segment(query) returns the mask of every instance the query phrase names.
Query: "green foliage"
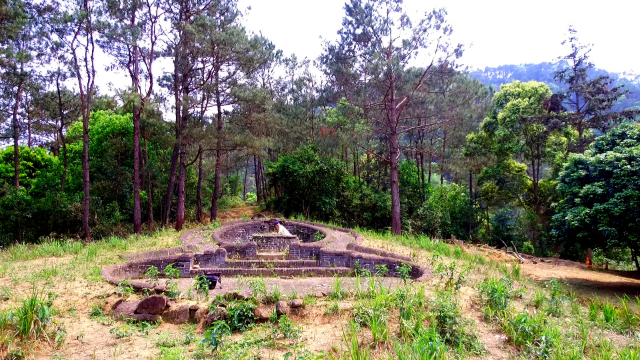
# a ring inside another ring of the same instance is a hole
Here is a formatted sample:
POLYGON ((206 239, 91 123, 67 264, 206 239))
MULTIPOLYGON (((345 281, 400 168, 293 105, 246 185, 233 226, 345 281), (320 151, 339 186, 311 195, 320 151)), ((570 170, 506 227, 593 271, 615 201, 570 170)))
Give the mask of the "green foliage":
POLYGON ((465 319, 462 315, 457 296, 448 291, 439 291, 436 295, 431 305, 433 315, 436 321, 436 329, 441 338, 448 344, 454 348, 462 348, 473 353, 480 354, 484 351, 482 345, 473 330, 473 326, 468 319, 465 319))
POLYGON ((476 211, 471 204, 469 198, 468 189, 451 183, 450 185, 438 186, 434 188, 428 187, 425 202, 417 201, 417 210, 404 218, 410 219, 411 229, 413 233, 419 233, 439 238, 449 238, 453 236, 460 239, 469 239, 471 235, 469 232, 469 222, 471 218, 475 223, 476 211))
POLYGON ((158 268, 155 266, 151 266, 146 270, 145 275, 147 277, 154 282, 156 282, 158 281, 159 273, 160 275, 158 268))
POLYGON ((195 278, 194 287, 195 289, 198 294, 203 295, 208 295, 209 293, 209 287, 212 283, 207 279, 205 275, 199 275, 195 278))
POLYGON ((338 160, 334 158, 325 158, 320 156, 313 147, 302 147, 293 154, 280 156, 277 163, 268 164, 268 176, 270 181, 269 185, 278 187, 282 195, 271 200, 273 204, 274 209, 281 212, 286 216, 294 214, 304 214, 306 218, 313 218, 328 221, 334 219, 336 215, 337 202, 345 185, 345 178, 344 165, 338 160))
POLYGON ((213 348, 213 351, 217 350, 222 343, 224 337, 232 334, 231 329, 227 323, 223 321, 217 321, 212 324, 211 328, 207 329, 204 336, 204 340, 202 340, 202 343, 213 348))
POLYGON ((121 296, 127 298, 133 294, 135 292, 133 287, 131 285, 131 281, 127 279, 123 279, 125 280, 121 280, 118 284, 118 287, 116 292, 121 296))
POLYGON ((406 287, 407 280, 411 277, 411 275, 412 267, 409 265, 405 263, 401 264, 401 265, 396 267, 396 271, 398 271, 399 275, 399 276, 403 281, 406 287))
POLYGON ((521 251, 522 253, 526 254, 533 255, 535 250, 533 246, 530 241, 525 241, 523 244, 521 251))
POLYGON ((275 335, 281 334, 284 338, 289 339, 296 339, 300 336, 301 330, 300 326, 296 324, 286 315, 282 315, 278 320, 278 327, 274 328, 275 332, 275 335))
POLYGON ((640 227, 637 223, 640 206, 640 193, 635 189, 640 182, 640 124, 625 124, 598 138, 584 155, 576 154, 570 156, 559 177, 558 191, 561 199, 558 203, 557 213, 553 218, 553 236, 567 248, 576 243, 584 248, 598 248, 605 249, 630 247, 637 255, 640 250, 640 227))
POLYGON ((171 279, 176 279, 180 277, 180 273, 179 269, 177 269, 173 263, 171 263, 165 267, 164 272, 165 276, 166 276, 171 279))
POLYGON ((498 279, 494 278, 486 278, 479 286, 479 293, 481 301, 484 303, 485 307, 484 312, 486 317, 490 318, 507 310, 510 302, 514 295, 514 291, 512 281, 507 278, 498 279))
POLYGON ((254 314, 255 305, 249 301, 243 300, 237 300, 231 302, 227 304, 227 316, 226 320, 229 326, 232 331, 239 331, 243 332, 248 330, 252 326, 255 321, 254 314))
POLYGON ((10 315, 16 323, 17 335, 25 339, 36 339, 42 335, 46 335, 47 328, 52 322, 56 312, 53 308, 53 302, 56 296, 52 293, 44 294, 44 290, 38 290, 34 283, 29 296, 21 301, 21 305, 10 315))
POLYGON ((347 298, 349 295, 347 291, 343 288, 343 283, 341 279, 337 276, 334 276, 333 286, 332 291, 329 295, 329 299, 334 300, 339 300, 347 298))

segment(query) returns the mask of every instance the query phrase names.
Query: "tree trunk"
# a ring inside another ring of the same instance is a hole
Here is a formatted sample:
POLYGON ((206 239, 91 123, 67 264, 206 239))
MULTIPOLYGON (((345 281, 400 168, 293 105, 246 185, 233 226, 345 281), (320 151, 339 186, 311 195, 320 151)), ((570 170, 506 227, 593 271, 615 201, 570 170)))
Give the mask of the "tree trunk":
POLYGON ((18 87, 16 95, 16 100, 13 109, 12 119, 13 121, 13 130, 14 152, 14 185, 17 191, 19 188, 20 156, 19 151, 19 133, 18 114, 19 106, 20 106, 24 80, 21 77, 18 87))
POLYGON ((262 184, 260 179, 260 175, 259 170, 257 157, 254 156, 254 177, 256 185, 257 201, 257 203, 261 203, 263 199, 262 196, 261 186, 262 184))
POLYGON ((245 167, 245 171, 243 183, 243 201, 246 201, 247 187, 248 175, 249 161, 249 157, 247 157, 245 167))
POLYGON ((83 180, 84 202, 83 222, 84 236, 84 240, 90 240, 91 236, 90 235, 89 221, 90 213, 90 191, 89 146, 89 128, 90 108, 83 109, 83 156, 82 160, 83 180))
POLYGON ((426 189, 425 182, 424 161, 424 155, 421 151, 420 155, 420 167, 421 187, 421 200, 423 203, 426 199, 426 193, 425 195, 426 189))
POLYGON ((640 272, 640 263, 639 263, 637 255, 638 255, 636 250, 632 248, 631 250, 632 254, 632 258, 636 266, 637 271, 640 272))
POLYGON ((176 216, 175 231, 181 231, 184 223, 185 209, 185 189, 186 167, 186 152, 183 146, 180 152, 179 170, 178 183, 178 197, 177 212, 176 216))
MULTIPOLYGON (((216 130, 217 132, 216 157, 215 163, 214 186, 214 191, 212 196, 211 217, 211 221, 217 220, 218 202, 218 198, 220 194, 220 175, 222 155, 222 138, 221 140, 223 126, 222 113, 222 105, 219 91, 216 89, 217 122, 216 130)), ((218 72, 216 74, 216 84, 219 84, 218 72)))
POLYGON ((146 139, 144 139, 145 152, 146 172, 148 177, 147 179, 148 193, 147 197, 148 197, 148 218, 149 230, 153 229, 153 224, 154 220, 153 213, 153 195, 152 178, 149 160, 149 152, 146 139))
POLYGON ((388 124, 389 142, 390 148, 389 153, 390 159, 391 197, 392 204, 391 207, 391 232, 397 235, 401 235, 401 209, 399 189, 399 174, 398 161, 400 149, 397 129, 398 115, 396 103, 395 74, 391 73, 390 78, 390 107, 388 111, 388 124))
POLYGON ((133 118, 134 132, 133 136, 134 146, 134 154, 133 163, 134 167, 133 172, 134 177, 133 181, 134 209, 133 219, 134 223, 134 234, 141 234, 141 222, 142 218, 141 213, 140 186, 140 114, 141 110, 139 106, 134 106, 133 111, 133 118))
POLYGON ((198 160, 198 179, 196 195, 197 211, 196 215, 198 223, 203 223, 204 221, 203 215, 202 198, 202 193, 203 171, 203 154, 202 149, 199 149, 198 160))
POLYGON ((174 191, 175 187, 176 175, 178 160, 181 147, 180 143, 181 139, 178 137, 176 140, 170 162, 170 166, 168 183, 167 190, 165 195, 164 202, 162 218, 162 227, 168 227, 169 222, 171 205, 174 191))
POLYGON ((447 135, 446 131, 443 131, 443 141, 442 154, 440 160, 440 185, 443 185, 444 177, 445 156, 446 152, 446 141, 447 135))

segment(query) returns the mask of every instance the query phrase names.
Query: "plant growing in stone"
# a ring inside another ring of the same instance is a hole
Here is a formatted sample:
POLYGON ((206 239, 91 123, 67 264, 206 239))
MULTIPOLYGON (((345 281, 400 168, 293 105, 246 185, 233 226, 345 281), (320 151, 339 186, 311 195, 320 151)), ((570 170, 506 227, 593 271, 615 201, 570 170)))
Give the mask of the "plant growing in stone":
POLYGON ((404 263, 399 266, 395 267, 397 272, 398 270, 399 276, 403 281, 406 286, 407 281, 410 277, 410 274, 412 270, 411 266, 405 263, 404 263))
POLYGON ((180 277, 180 273, 179 269, 176 268, 173 263, 168 265, 167 265, 164 270, 165 276, 166 276, 171 279, 176 279, 180 277))
POLYGON ((130 280, 124 280, 120 281, 116 292, 121 296, 127 298, 134 293, 134 289, 132 288, 130 280))
POLYGON ((150 266, 147 270, 146 269, 145 276, 151 280, 154 284, 158 282, 159 274, 160 274, 158 268, 155 266, 150 266))
POLYGON ((379 264, 374 266, 375 271, 375 275, 381 277, 385 277, 388 272, 389 271, 387 266, 384 264, 379 264))

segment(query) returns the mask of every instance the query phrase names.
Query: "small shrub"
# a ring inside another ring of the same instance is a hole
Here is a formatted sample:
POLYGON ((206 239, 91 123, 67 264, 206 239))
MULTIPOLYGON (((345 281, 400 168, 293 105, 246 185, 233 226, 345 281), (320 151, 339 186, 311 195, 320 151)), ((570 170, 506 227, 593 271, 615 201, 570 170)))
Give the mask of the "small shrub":
POLYGON ((278 286, 279 285, 273 285, 273 287, 271 291, 266 294, 265 299, 265 303, 268 304, 274 304, 280 301, 283 297, 283 296, 278 286))
POLYGON ((122 280, 118 283, 118 287, 116 291, 120 296, 127 298, 134 293, 134 290, 131 284, 130 280, 122 280))
POLYGON ((542 308, 543 305, 546 299, 546 295, 542 291, 538 289, 534 294, 534 297, 532 303, 534 307, 539 309, 542 308))
POLYGON ((236 300, 228 303, 227 308, 227 321, 229 326, 232 331, 239 331, 243 332, 247 330, 252 326, 255 321, 254 314, 254 310, 256 306, 252 303, 248 301, 244 300, 236 300))
POLYGON ((535 251, 535 250, 531 242, 527 241, 523 244, 521 252, 525 254, 533 255, 535 251))
POLYGON ((303 306, 308 307, 306 306, 311 306, 315 305, 317 301, 316 297, 310 294, 306 295, 305 295, 303 299, 303 306))
POLYGON ((348 297, 348 295, 347 291, 343 289, 342 282, 338 276, 334 276, 333 289, 330 295, 329 294, 329 299, 334 300, 339 300, 344 299, 348 297))
POLYGON ((407 281, 410 277, 412 269, 413 268, 409 265, 405 263, 404 263, 400 266, 396 267, 396 271, 398 271, 399 275, 399 276, 403 281, 406 286, 407 281))
POLYGON ((598 320, 598 316, 600 312, 601 306, 600 300, 596 299, 597 300, 592 300, 589 304, 589 319, 594 322, 598 320))
POLYGON ((169 264, 169 265, 165 267, 164 272, 165 276, 166 276, 171 279, 176 279, 180 277, 180 271, 173 265, 175 264, 169 264))
POLYGON ((336 301, 334 301, 329 304, 328 304, 324 314, 330 316, 334 315, 339 312, 340 312, 340 308, 338 302, 336 301))
POLYGON ((204 336, 204 340, 202 340, 202 344, 213 347, 213 351, 217 350, 222 343, 224 337, 231 335, 231 330, 229 326, 226 322, 222 321, 217 321, 212 324, 211 328, 206 331, 204 336))
POLYGON ((388 267, 384 264, 380 264, 374 266, 376 276, 383 277, 387 275, 388 271, 388 267))
POLYGON ((146 270, 145 275, 145 276, 151 280, 152 280, 153 283, 157 283, 159 276, 160 273, 159 272, 158 268, 155 266, 151 266, 146 270))
POLYGON ((288 339, 297 339, 301 332, 300 326, 291 321, 289 317, 283 314, 278 321, 278 325, 277 332, 283 336, 288 339))
POLYGON ((38 291, 34 285, 29 296, 25 299, 21 301, 21 304, 11 315, 15 322, 17 335, 27 339, 36 339, 41 335, 46 334, 46 329, 53 321, 52 317, 56 313, 52 306, 56 294, 50 293, 45 296, 43 290, 38 291))
POLYGON ((464 349, 473 353, 480 354, 483 352, 483 348, 475 333, 471 331, 474 327, 470 320, 463 318, 457 297, 451 291, 439 291, 436 295, 432 305, 432 312, 436 322, 436 330, 444 342, 455 348, 464 349))
POLYGON ((199 275, 195 278, 194 287, 197 293, 201 295, 206 296, 209 294, 209 288, 211 284, 211 282, 207 279, 205 275, 199 275))
POLYGON ((490 318, 506 310, 507 310, 510 301, 514 293, 511 280, 507 278, 498 279, 492 278, 487 278, 479 286, 479 292, 481 300, 485 305, 485 316, 490 318))
POLYGON ((602 305, 602 310, 603 316, 605 323, 610 324, 617 322, 618 319, 617 314, 616 307, 608 302, 607 302, 603 304, 602 305))
POLYGON ((128 324, 123 324, 121 325, 110 329, 109 332, 113 335, 118 339, 128 337, 126 338, 130 337, 134 334, 134 330, 133 327, 128 324))

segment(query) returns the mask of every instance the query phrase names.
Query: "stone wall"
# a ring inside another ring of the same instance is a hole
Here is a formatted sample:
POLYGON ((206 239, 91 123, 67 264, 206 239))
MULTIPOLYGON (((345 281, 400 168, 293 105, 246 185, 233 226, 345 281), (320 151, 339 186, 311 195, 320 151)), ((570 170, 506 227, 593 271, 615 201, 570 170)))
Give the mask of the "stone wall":
POLYGON ((284 252, 289 251, 291 242, 296 240, 296 236, 289 236, 274 234, 256 234, 252 237, 251 241, 256 243, 257 247, 257 252, 262 253, 273 253, 284 252))
POLYGON ((194 262, 198 264, 202 268, 209 268, 222 267, 226 266, 227 252, 224 248, 219 248, 212 251, 208 250, 194 255, 194 262))

